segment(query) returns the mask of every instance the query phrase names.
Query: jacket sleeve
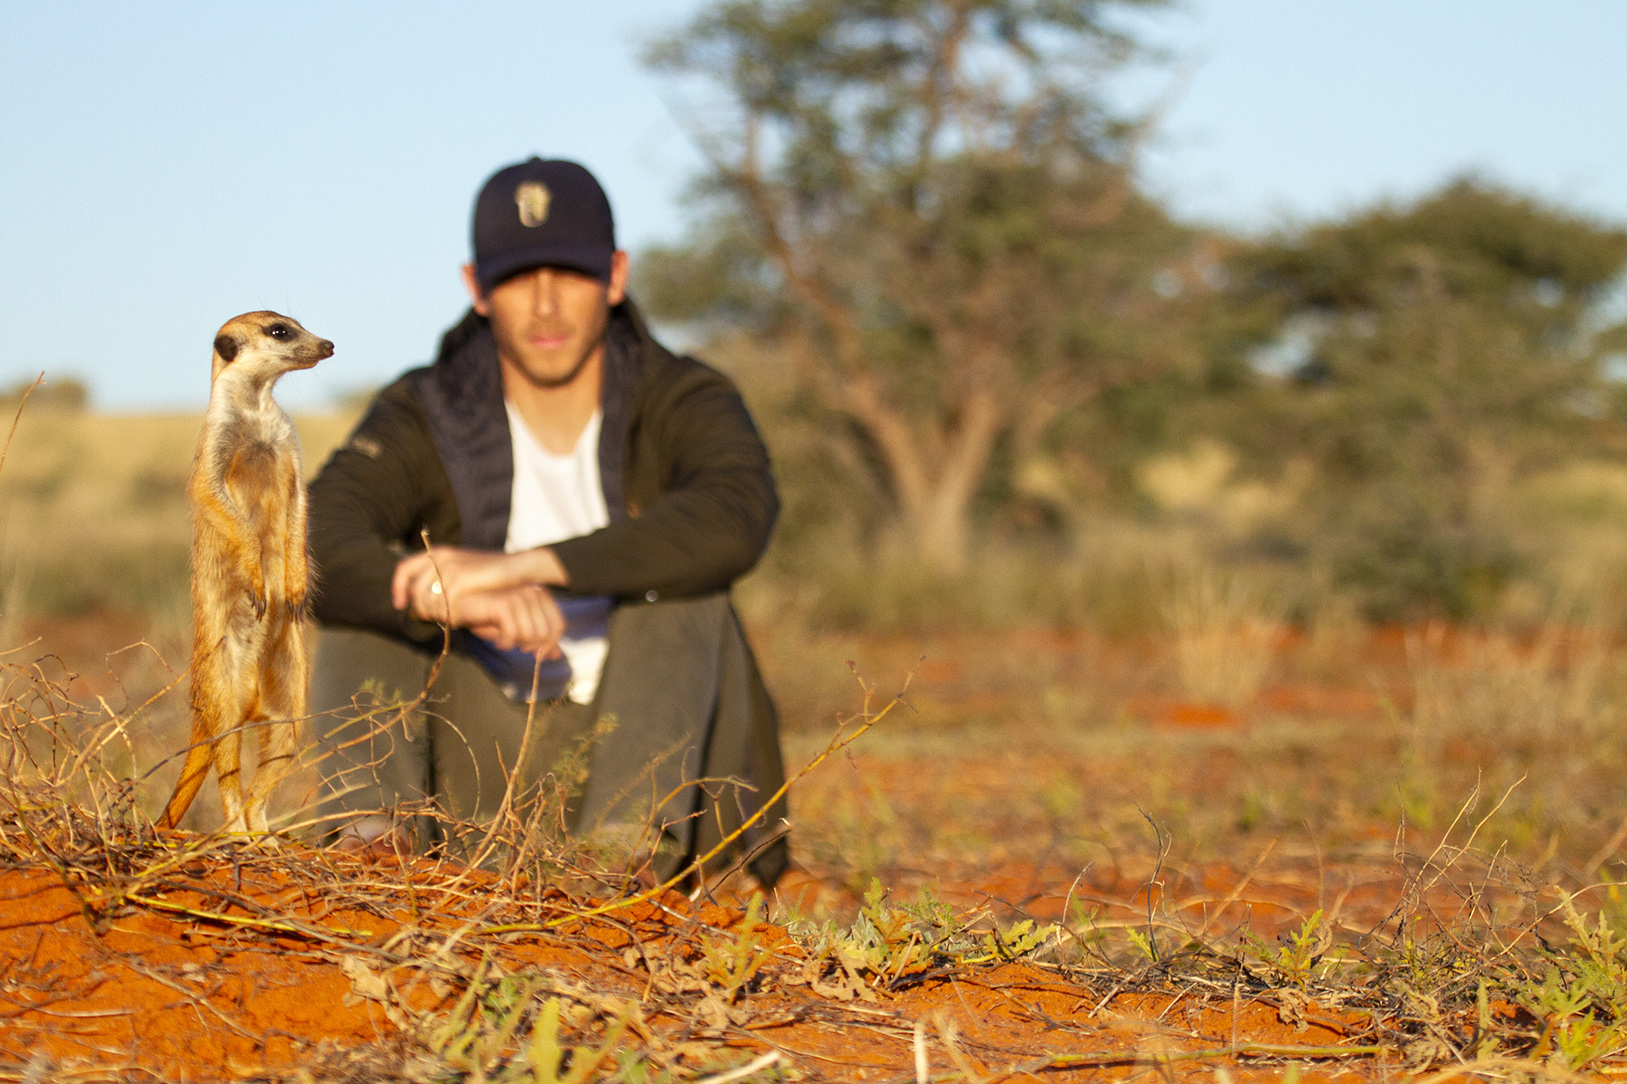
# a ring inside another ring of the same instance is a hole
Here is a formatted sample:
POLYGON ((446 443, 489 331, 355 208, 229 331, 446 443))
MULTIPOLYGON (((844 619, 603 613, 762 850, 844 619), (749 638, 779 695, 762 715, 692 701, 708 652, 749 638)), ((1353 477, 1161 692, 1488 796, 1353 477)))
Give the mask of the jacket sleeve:
POLYGON ((414 618, 390 605, 390 586, 395 567, 404 554, 420 549, 419 530, 428 526, 436 543, 457 543, 459 529, 455 503, 426 422, 408 391, 400 383, 382 392, 346 443, 333 453, 309 488, 310 546, 318 580, 313 613, 324 624, 368 628, 428 646, 442 641, 441 627, 414 618))
POLYGON ((779 508, 767 451, 736 388, 722 375, 691 361, 692 368, 665 390, 662 402, 646 412, 641 424, 649 429, 634 436, 634 454, 651 454, 661 466, 660 490, 640 507, 638 489, 628 477, 629 518, 551 547, 567 571, 572 592, 627 597, 684 597, 724 590, 757 562, 767 545, 779 508))

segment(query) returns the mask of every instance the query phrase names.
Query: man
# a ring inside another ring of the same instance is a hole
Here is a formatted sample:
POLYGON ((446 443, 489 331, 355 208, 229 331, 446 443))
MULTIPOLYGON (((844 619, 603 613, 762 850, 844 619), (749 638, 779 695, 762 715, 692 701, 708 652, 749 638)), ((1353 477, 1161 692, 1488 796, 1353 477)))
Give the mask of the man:
MULTIPOLYGON (((462 269, 473 307, 444 337, 434 365, 411 371, 381 392, 348 442, 335 452, 311 487, 311 546, 320 581, 314 611, 323 628, 313 677, 312 710, 331 720, 322 734, 332 779, 330 807, 359 841, 402 826, 392 809, 433 797, 454 821, 478 821, 498 811, 511 770, 527 784, 591 739, 597 719, 614 723, 591 747, 585 781, 567 816, 581 830, 654 818, 668 841, 657 869, 671 873, 744 822, 784 781, 774 710, 728 598, 728 589, 762 554, 779 508, 766 452, 734 385, 697 361, 672 355, 651 337, 626 293, 628 256, 616 247, 610 204, 598 182, 580 164, 533 159, 496 172, 476 197, 472 263, 462 269), (383 731, 379 719, 356 719, 359 690, 410 698, 422 689, 450 628, 452 646, 421 717, 383 731), (518 765, 530 716, 531 756, 518 765)), ((770 888, 787 863, 782 801, 744 834, 739 847, 760 883, 770 888)), ((411 827, 428 846, 445 822, 426 820, 411 827)))

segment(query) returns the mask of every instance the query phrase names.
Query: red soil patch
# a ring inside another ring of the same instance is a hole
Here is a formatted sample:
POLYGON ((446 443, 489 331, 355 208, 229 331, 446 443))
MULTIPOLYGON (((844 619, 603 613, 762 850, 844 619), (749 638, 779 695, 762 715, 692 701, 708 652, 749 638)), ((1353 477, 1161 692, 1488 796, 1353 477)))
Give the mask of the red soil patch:
POLYGON ((1124 708, 1131 715, 1161 725, 1176 729, 1205 730, 1213 729, 1226 730, 1242 725, 1244 720, 1239 712, 1221 705, 1188 701, 1156 696, 1140 696, 1127 699, 1124 708))
MULTIPOLYGON (((735 999, 704 978, 707 953, 740 940, 744 917, 738 909, 693 904, 673 894, 595 919, 570 920, 571 904, 556 894, 494 905, 486 876, 418 862, 409 874, 369 867, 346 857, 291 848, 281 857, 246 862, 213 856, 110 893, 38 868, 0 873, 0 998, 7 1024, 0 1034, 0 1061, 122 1071, 132 1079, 179 1081, 279 1079, 338 1050, 408 1044, 421 1014, 448 1008, 487 953, 504 971, 546 975, 546 988, 597 1010, 602 1020, 637 1001, 634 1048, 699 1072, 730 1052, 779 1051, 809 1080, 912 1080, 918 1050, 934 1073, 955 1070, 983 1075, 1045 1071, 1047 1080, 1117 1079, 1158 1066, 1179 1079, 1206 1077, 1221 1063, 1237 1078, 1275 1076, 1298 1049, 1313 1079, 1354 1071, 1329 1053, 1373 1032, 1371 1013, 1326 1011, 1271 991, 1143 990, 1117 976, 1024 963, 967 966, 854 984, 772 926, 757 932, 774 957, 735 999)), ((1219 866, 1198 870, 1157 890, 1240 899, 1243 877, 1219 866)), ((1149 886, 1128 886, 1098 901, 1131 911, 1146 909, 1149 886)), ((1307 902, 1263 881, 1247 890, 1292 914, 1307 902)), ((1194 898, 1168 909, 1200 914, 1194 898)), ((1358 1063, 1364 1072, 1381 1069, 1370 1057, 1358 1063)))
POLYGON ((348 1045, 376 1040, 388 1024, 377 1006, 351 1003, 349 982, 336 966, 290 945, 256 944, 194 922, 180 922, 152 913, 131 910, 92 929, 75 897, 53 873, 14 870, 0 876, 0 957, 6 964, 8 1025, 0 1037, 0 1053, 21 1063, 41 1055, 60 1062, 113 1058, 176 1079, 224 1075, 298 1063, 317 1037, 348 1045))
MULTIPOLYGON (((79 897, 53 872, 14 869, 0 875, 0 960, 4 966, 7 1026, 0 1034, 0 1056, 22 1064, 41 1055, 59 1063, 90 1062, 140 1068, 166 1079, 211 1079, 299 1063, 319 1039, 349 1045, 377 1040, 389 1026, 380 1007, 350 998, 350 984, 339 967, 307 946, 240 936, 230 929, 131 908, 91 923, 79 897)), ((185 894, 169 894, 169 902, 186 907, 185 894)))

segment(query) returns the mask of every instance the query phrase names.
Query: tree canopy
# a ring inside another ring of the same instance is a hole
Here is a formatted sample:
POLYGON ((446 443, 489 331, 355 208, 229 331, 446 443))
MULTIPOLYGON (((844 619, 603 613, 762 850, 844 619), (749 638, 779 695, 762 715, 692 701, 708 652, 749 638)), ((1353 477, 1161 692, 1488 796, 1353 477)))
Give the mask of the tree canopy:
POLYGON ((837 418, 877 470, 916 552, 941 569, 957 571, 967 563, 970 509, 999 438, 1032 445, 1063 410, 1148 367, 1179 360, 1124 329, 1157 327, 1163 299, 1152 289, 1153 271, 1181 248, 1185 233, 1135 190, 1127 159, 1138 131, 1101 107, 1099 75, 1127 55, 1132 45, 1106 18, 1116 4, 1070 0, 729 0, 710 9, 650 54, 657 68, 710 80, 725 109, 699 133, 711 164, 701 189, 712 210, 690 246, 649 260, 652 301, 663 315, 741 317, 777 334, 811 399, 837 418))

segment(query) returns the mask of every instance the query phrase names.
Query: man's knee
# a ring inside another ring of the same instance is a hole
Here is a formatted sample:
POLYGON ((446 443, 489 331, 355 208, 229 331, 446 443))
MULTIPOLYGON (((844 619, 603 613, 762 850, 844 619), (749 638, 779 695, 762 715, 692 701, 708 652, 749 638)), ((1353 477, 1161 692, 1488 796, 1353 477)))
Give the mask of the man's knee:
POLYGON ((319 632, 312 671, 309 703, 314 714, 340 712, 361 700, 383 703, 411 701, 422 690, 428 667, 426 656, 406 642, 367 630, 324 625, 319 632))
POLYGON ((331 828, 338 831, 353 813, 381 817, 404 803, 423 802, 431 787, 422 712, 406 710, 422 691, 427 666, 424 657, 408 645, 373 632, 346 628, 324 628, 319 635, 308 704, 313 717, 310 731, 325 794, 322 816, 334 819, 331 828))

